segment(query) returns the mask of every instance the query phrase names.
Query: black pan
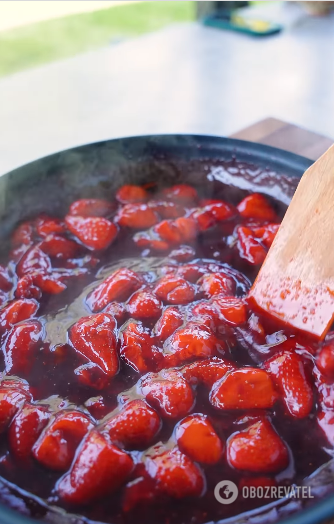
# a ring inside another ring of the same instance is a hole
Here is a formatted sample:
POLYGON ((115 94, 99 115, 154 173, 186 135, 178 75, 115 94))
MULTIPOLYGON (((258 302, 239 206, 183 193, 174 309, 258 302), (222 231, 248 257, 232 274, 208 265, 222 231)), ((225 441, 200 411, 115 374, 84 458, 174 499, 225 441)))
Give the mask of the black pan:
MULTIPOLYGON (((238 140, 206 136, 184 135, 164 135, 123 138, 87 145, 51 155, 14 170, 0 178, 0 226, 1 255, 6 253, 9 233, 19 221, 42 212, 57 215, 63 214, 74 199, 88 197, 105 197, 124 183, 154 183, 159 186, 188 182, 197 187, 208 197, 213 196, 217 185, 223 184, 225 193, 230 200, 237 200, 248 191, 258 191, 273 196, 284 208, 289 202, 299 179, 312 162, 308 159, 285 151, 262 145, 238 140), (238 178, 233 172, 233 164, 244 169, 244 177, 238 178)), ((40 522, 41 517, 47 522, 66 524, 85 521, 66 514, 60 509, 48 509, 40 499, 33 498, 0 478, 0 524, 28 524, 40 522), (21 512, 13 511, 9 506, 21 512)), ((309 481, 322 500, 310 506, 293 502, 271 504, 271 522, 285 522, 289 524, 316 524, 334 516, 334 497, 328 495, 333 484, 333 467, 329 463, 309 481), (322 486, 328 484, 328 489, 316 489, 317 484, 322 486)), ((238 524, 249 522, 249 516, 237 518, 238 524)))

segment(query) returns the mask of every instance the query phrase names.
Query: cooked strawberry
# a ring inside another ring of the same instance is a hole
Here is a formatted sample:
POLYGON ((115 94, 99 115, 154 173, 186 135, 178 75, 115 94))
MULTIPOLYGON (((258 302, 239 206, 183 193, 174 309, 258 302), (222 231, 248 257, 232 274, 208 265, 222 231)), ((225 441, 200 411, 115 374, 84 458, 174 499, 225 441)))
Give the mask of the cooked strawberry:
POLYGON ((120 352, 121 358, 137 372, 144 373, 148 371, 148 367, 145 360, 151 356, 152 342, 149 332, 138 322, 129 322, 122 333, 122 340, 120 352))
POLYGON ((139 291, 133 294, 128 303, 127 306, 128 311, 134 319, 153 319, 159 317, 161 313, 162 308, 162 304, 160 300, 152 293, 148 291, 139 291))
POLYGON ((188 185, 184 184, 179 184, 163 190, 163 194, 167 199, 184 204, 188 204, 192 205, 196 201, 198 200, 198 195, 196 190, 192 187, 188 185))
POLYGON ((117 323, 119 326, 123 323, 125 318, 127 314, 127 310, 124 304, 116 302, 111 302, 113 303, 108 304, 104 310, 104 313, 106 313, 112 316, 116 319, 117 323))
POLYGON ((84 199, 78 200, 72 203, 69 210, 69 215, 75 216, 88 217, 104 217, 109 215, 113 212, 113 207, 111 203, 105 200, 101 199, 95 199, 84 199))
POLYGON ((6 340, 3 349, 5 360, 5 367, 6 373, 16 374, 24 376, 28 375, 34 363, 34 358, 42 341, 43 328, 40 322, 36 320, 32 320, 23 322, 13 327, 6 340))
POLYGON ((237 326, 244 324, 247 320, 247 309, 244 300, 236 297, 214 297, 213 304, 217 312, 219 317, 222 321, 227 322, 232 325, 237 326))
POLYGON ((119 366, 117 353, 116 349, 117 343, 114 331, 116 326, 115 318, 105 313, 97 314, 82 318, 70 328, 69 337, 70 342, 76 352, 80 354, 91 363, 96 364, 110 379, 118 372, 119 366))
POLYGON ((271 375, 274 382, 280 391, 284 402, 287 409, 291 415, 298 418, 302 418, 308 416, 313 406, 313 394, 310 382, 306 374, 303 361, 300 354, 284 351, 270 359, 264 364, 265 368, 271 375))
POLYGON ((50 412, 47 406, 33 404, 26 402, 20 411, 15 416, 10 425, 8 434, 9 444, 12 452, 17 459, 24 460, 29 458, 34 444, 47 424, 50 417, 50 412))
POLYGON ((244 198, 238 205, 237 208, 239 212, 243 217, 247 218, 251 218, 258 219, 271 222, 275 222, 276 218, 277 218, 276 213, 267 200, 262 194, 254 193, 244 198))
POLYGON ((74 373, 78 381, 83 385, 100 391, 106 388, 110 385, 111 377, 104 372, 98 364, 91 362, 89 362, 74 369, 74 373))
POLYGON ((323 411, 318 414, 317 419, 318 424, 324 433, 330 445, 333 446, 334 444, 334 413, 331 411, 323 411))
POLYGON ((275 402, 277 398, 273 383, 269 375, 266 371, 256 368, 252 368, 248 367, 231 371, 226 374, 223 378, 213 385, 209 398, 212 405, 220 409, 231 410, 240 409, 271 408, 275 402))
POLYGON ((152 229, 147 230, 149 231, 144 231, 136 233, 133 237, 133 240, 139 248, 149 248, 153 249, 157 251, 165 251, 169 249, 169 244, 165 241, 160 239, 156 233, 154 233, 152 229))
POLYGON ((142 400, 132 400, 122 407, 119 413, 113 414, 103 421, 102 427, 99 428, 102 433, 107 432, 112 442, 120 447, 138 447, 148 446, 160 430, 161 424, 160 418, 155 411, 142 400))
POLYGON ((90 293, 87 299, 87 303, 91 310, 95 312, 102 310, 111 302, 125 300, 136 290, 143 284, 138 274, 127 268, 120 268, 108 277, 97 287, 90 293))
POLYGON ((159 280, 155 287, 154 291, 157 296, 162 300, 169 303, 174 304, 186 304, 190 302, 194 299, 195 294, 194 287, 185 280, 183 278, 172 275, 167 275, 159 280))
POLYGON ((227 458, 230 465, 239 470, 243 470, 258 473, 272 473, 282 471, 288 466, 289 460, 289 454, 286 446, 267 419, 261 419, 251 425, 244 431, 235 433, 227 440, 227 458))
POLYGON ((86 415, 78 411, 65 411, 59 413, 49 424, 44 430, 33 447, 32 451, 35 458, 46 467, 58 471, 66 471, 70 466, 75 454, 76 449, 83 438, 94 426, 92 420, 86 415))
POLYGON ((224 448, 224 446, 207 417, 207 416, 200 414, 193 414, 182 420, 175 428, 175 437, 180 451, 196 462, 200 462, 206 464, 214 464, 218 462, 222 455, 224 448))
POLYGON ((36 223, 36 230, 39 236, 43 237, 47 237, 54 234, 60 234, 65 232, 65 226, 63 222, 58 218, 50 217, 46 215, 42 215, 37 218, 36 223))
POLYGON ((169 253, 169 258, 175 260, 179 262, 185 262, 190 260, 194 258, 196 253, 195 249, 190 246, 185 245, 181 245, 177 248, 173 250, 169 253))
POLYGON ((51 261, 48 255, 43 252, 36 244, 30 248, 23 256, 18 264, 16 268, 17 276, 21 277, 29 273, 37 271, 44 273, 49 273, 51 270, 51 261))
POLYGON ((198 229, 203 232, 208 230, 216 225, 217 221, 213 214, 208 210, 205 208, 198 208, 193 211, 190 216, 194 220, 196 224, 198 229))
POLYGON ((126 204, 119 212, 117 218, 118 222, 120 226, 127 227, 133 229, 145 229, 149 228, 153 226, 159 222, 159 217, 157 213, 150 207, 146 204, 126 204))
POLYGON ((33 317, 38 309, 39 305, 35 300, 23 299, 14 300, 1 310, 0 315, 0 329, 4 331, 10 329, 14 325, 30 318, 33 317))
POLYGON ((194 362, 190 364, 187 364, 180 369, 180 371, 185 379, 192 384, 202 383, 206 386, 211 388, 213 384, 224 377, 228 372, 236 369, 235 364, 227 360, 216 357, 212 357, 212 358, 194 362))
POLYGON ((33 228, 30 222, 25 222, 16 227, 12 235, 12 243, 13 247, 18 247, 22 245, 30 245, 33 241, 33 228))
POLYGON ((29 273, 18 280, 15 292, 15 297, 19 299, 34 299, 38 300, 42 295, 41 289, 34 284, 34 279, 31 273, 29 273))
POLYGON ((76 242, 70 240, 58 235, 48 235, 39 245, 41 250, 52 258, 63 259, 69 259, 74 258, 77 254, 80 247, 76 242))
POLYGON ((123 493, 122 506, 122 510, 127 513, 132 510, 137 508, 137 506, 149 504, 155 501, 157 496, 156 489, 156 484, 154 480, 146 474, 146 476, 141 476, 130 482, 126 485, 123 493))
POLYGON ((65 222, 67 227, 72 234, 79 239, 84 246, 92 250, 101 250, 105 249, 113 242, 116 237, 118 230, 116 225, 105 218, 101 217, 84 217, 67 215, 65 218, 65 222))
POLYGON ((39 272, 35 272, 28 275, 28 276, 32 276, 33 285, 40 289, 44 292, 50 294, 58 294, 64 291, 67 287, 57 276, 56 274, 44 274, 39 272))
POLYGON ((164 341, 176 331, 176 329, 180 327, 183 323, 183 316, 177 307, 168 307, 164 310, 162 315, 156 324, 154 328, 154 334, 158 337, 160 341, 164 341))
POLYGON ((253 265, 257 265, 262 264, 267 254, 266 250, 256 238, 250 228, 242 226, 238 226, 237 230, 238 244, 238 249, 240 257, 248 262, 253 265))
POLYGON ((121 486, 130 474, 133 468, 133 462, 131 457, 125 452, 111 444, 107 436, 101 434, 97 431, 93 430, 86 437, 81 444, 74 461, 69 472, 58 481, 57 488, 58 494, 63 501, 70 504, 81 505, 86 505, 101 498, 121 486))
POLYGON ((4 266, 0 265, 0 290, 7 292, 11 290, 13 286, 13 283, 7 269, 4 266))
POLYGON ((120 203, 125 204, 129 204, 141 202, 145 202, 148 198, 148 194, 146 190, 142 187, 137 185, 123 185, 116 193, 115 197, 120 203))
POLYGON ((316 364, 318 368, 324 376, 331 380, 334 379, 334 343, 329 343, 322 347, 316 359, 316 364))
POLYGON ((266 224, 266 225, 259 227, 250 227, 254 233, 255 237, 266 247, 269 249, 273 242, 278 230, 280 226, 280 224, 266 224))
POLYGON ((198 230, 196 222, 193 218, 189 217, 180 217, 175 220, 174 223, 177 228, 178 229, 181 236, 181 240, 185 242, 190 242, 196 238, 197 236, 198 230))
POLYGON ((84 405, 92 416, 97 420, 99 420, 106 416, 109 411, 109 410, 105 403, 103 396, 99 395, 99 396, 89 398, 89 399, 85 401, 84 405))
POLYGON ((7 387, 6 384, 2 383, 0 389, 0 434, 4 432, 8 427, 12 420, 15 415, 19 410, 25 403, 27 401, 31 400, 31 396, 29 392, 19 386, 15 387, 15 383, 12 387, 7 387))
POLYGON ((152 478, 156 480, 158 492, 179 499, 186 497, 198 497, 202 494, 205 484, 203 475, 199 468, 185 455, 176 448, 175 449, 163 451, 162 453, 148 457, 146 461, 146 467, 149 474, 152 478))
POLYGON ((194 395, 192 389, 182 377, 181 375, 176 373, 167 375, 163 373, 157 374, 149 373, 142 378, 138 386, 140 391, 149 403, 156 407, 163 417, 170 418, 178 418, 186 415, 191 409, 194 403, 194 395))
POLYGON ((179 365, 189 359, 212 357, 216 351, 223 349, 222 344, 224 343, 219 341, 208 327, 202 324, 195 322, 188 322, 185 326, 180 328, 165 342, 164 349, 166 357, 166 362, 172 366, 179 365))
POLYGON ((222 272, 220 273, 216 273, 206 274, 201 277, 197 283, 200 287, 200 292, 204 293, 205 296, 209 298, 215 295, 221 294, 229 296, 234 295, 236 288, 235 282, 232 277, 222 272))
POLYGON ((158 223, 153 229, 154 233, 156 233, 162 239, 170 244, 178 244, 182 242, 182 236, 177 226, 173 220, 165 220, 158 223))
POLYGON ((223 201, 215 201, 205 205, 204 209, 208 212, 214 217, 217 222, 225 221, 233 217, 237 214, 237 210, 230 204, 223 201))

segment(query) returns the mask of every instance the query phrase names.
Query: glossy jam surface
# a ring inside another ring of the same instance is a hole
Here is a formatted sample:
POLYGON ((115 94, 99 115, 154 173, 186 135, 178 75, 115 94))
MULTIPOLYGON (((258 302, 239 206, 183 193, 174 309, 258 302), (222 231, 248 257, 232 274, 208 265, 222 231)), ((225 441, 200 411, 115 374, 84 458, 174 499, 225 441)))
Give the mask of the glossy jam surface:
MULTIPOLYGON (((221 505, 213 494, 217 482, 230 479, 239 486, 284 486, 299 484, 330 458, 334 443, 334 343, 331 335, 319 346, 291 331, 283 330, 251 309, 247 294, 279 227, 282 212, 274 201, 256 192, 231 203, 218 193, 215 199, 202 199, 195 187, 182 184, 156 191, 154 187, 124 185, 108 200, 93 199, 73 201, 65 217, 39 216, 18 225, 12 235, 12 249, 0 271, 0 325, 3 360, 0 390, 1 476, 50 507, 59 507, 92 520, 111 523, 202 524, 237 515, 269 502, 256 499, 239 499, 236 504, 221 505)), ((43 517, 43 509, 31 503, 31 513, 43 517)))

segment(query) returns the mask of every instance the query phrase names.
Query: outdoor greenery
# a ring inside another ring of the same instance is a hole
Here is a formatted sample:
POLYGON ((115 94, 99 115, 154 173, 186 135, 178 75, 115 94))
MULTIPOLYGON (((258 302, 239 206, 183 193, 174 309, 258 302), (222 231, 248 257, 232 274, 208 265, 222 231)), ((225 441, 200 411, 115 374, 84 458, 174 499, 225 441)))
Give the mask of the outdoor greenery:
POLYGON ((0 33, 0 76, 10 74, 30 67, 49 62, 100 47, 122 39, 136 36, 147 32, 156 30, 168 24, 193 20, 195 16, 194 2, 182 1, 153 1, 124 4, 93 12, 73 15, 18 28, 0 33))

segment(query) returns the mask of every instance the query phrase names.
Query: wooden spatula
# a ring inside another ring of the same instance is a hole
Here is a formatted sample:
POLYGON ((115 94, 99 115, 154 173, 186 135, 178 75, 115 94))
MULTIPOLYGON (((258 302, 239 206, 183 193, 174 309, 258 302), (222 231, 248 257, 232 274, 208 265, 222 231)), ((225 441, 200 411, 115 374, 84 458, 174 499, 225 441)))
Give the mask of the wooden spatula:
POLYGON ((323 339, 330 327, 334 317, 334 145, 304 173, 273 243, 250 292, 250 300, 253 305, 290 326, 314 336, 318 339, 323 339))

